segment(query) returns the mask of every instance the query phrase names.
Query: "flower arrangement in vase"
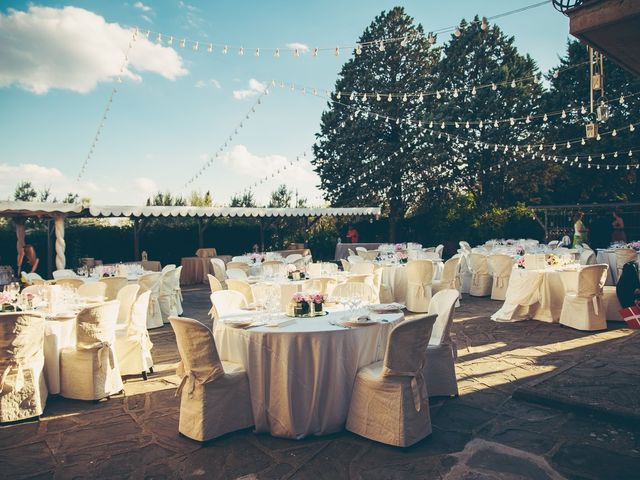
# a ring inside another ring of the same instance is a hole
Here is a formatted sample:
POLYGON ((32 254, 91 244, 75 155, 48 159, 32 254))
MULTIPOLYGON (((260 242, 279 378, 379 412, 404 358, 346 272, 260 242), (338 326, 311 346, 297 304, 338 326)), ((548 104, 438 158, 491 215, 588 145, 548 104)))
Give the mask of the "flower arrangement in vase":
POLYGON ((525 257, 523 256, 521 256, 517 261, 516 263, 517 267, 522 269, 526 268, 525 265, 525 257))
POLYGON ((399 263, 407 263, 408 259, 408 255, 406 251, 396 251, 395 256, 399 263))
POLYGON ((289 280, 301 280, 306 279, 306 274, 297 267, 296 265, 292 264, 288 264, 287 267, 287 275, 289 280))
POLYGON ((295 317, 309 317, 323 314, 324 301, 326 301, 326 295, 319 293, 307 293, 302 292, 294 294, 291 303, 293 307, 292 312, 295 317))
POLYGON ((252 264, 259 264, 265 261, 265 256, 259 253, 252 253, 247 256, 252 264))
POLYGON ((525 254, 525 248, 523 244, 517 244, 515 250, 516 254, 522 256, 525 254))
POLYGON ((557 266, 561 265, 561 261, 559 257, 557 255, 553 254, 547 254, 545 258, 546 260, 547 265, 552 266, 557 266))

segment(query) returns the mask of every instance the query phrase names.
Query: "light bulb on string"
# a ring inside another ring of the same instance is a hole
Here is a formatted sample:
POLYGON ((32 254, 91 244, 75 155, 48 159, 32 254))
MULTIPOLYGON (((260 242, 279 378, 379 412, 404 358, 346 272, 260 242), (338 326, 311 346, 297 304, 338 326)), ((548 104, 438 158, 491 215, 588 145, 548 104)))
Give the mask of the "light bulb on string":
POLYGON ((494 83, 492 83, 491 88, 494 91, 498 90, 497 89, 497 85, 494 83))
POLYGON ((615 129, 614 128, 611 134, 613 137, 617 136, 617 130, 615 129))
POLYGON ((441 94, 439 90, 437 90, 436 93, 436 99, 439 99, 437 100, 441 99, 441 94))
POLYGON ((365 92, 362 96, 361 98, 363 102, 366 102, 367 100, 367 93, 365 92))
POLYGON ((459 38, 461 36, 461 32, 460 27, 456 27, 454 32, 454 36, 457 38, 459 38))
POLYGON ((614 158, 618 158, 618 153, 616 150, 613 155, 614 158))
POLYGON ((199 42, 196 41, 192 48, 194 52, 199 50, 199 42))
POLYGON ((312 55, 314 58, 318 56, 319 49, 316 46, 313 51, 313 54, 312 55))
POLYGON ((350 100, 353 101, 355 97, 355 92, 352 91, 349 97, 350 100))
POLYGON ((515 125, 515 120, 512 116, 509 121, 510 125, 513 126, 515 125))
POLYGON ((471 92, 471 93, 474 97, 477 93, 476 88, 477 87, 473 86, 471 92))
POLYGON ((213 51, 213 44, 209 44, 207 50, 208 53, 212 53, 213 51))
POLYGON ((356 55, 360 55, 362 52, 362 48, 360 44, 358 43, 356 46, 355 51, 356 55))
POLYGON ((478 126, 481 130, 482 129, 484 124, 482 120, 480 120, 478 126))
POLYGON ((172 44, 173 46, 173 36, 170 36, 167 42, 167 45, 171 46, 172 44))
POLYGON ((186 40, 184 39, 182 39, 179 44, 180 46, 180 48, 185 48, 186 44, 186 40))
POLYGON ((635 126, 632 124, 630 124, 629 129, 630 132, 634 132, 635 130, 635 126))
POLYGON ((567 141, 566 148, 571 148, 571 142, 569 141, 567 141))
POLYGON ((393 94, 389 93, 387 99, 388 102, 391 102, 392 100, 392 95, 393 94))
POLYGON ((420 103, 423 102, 424 99, 423 94, 421 91, 418 98, 418 100, 420 103))
POLYGON ((339 56, 340 52, 340 51, 339 47, 336 47, 334 51, 334 55, 337 56, 339 56))
POLYGON ((405 92, 402 98, 402 101, 405 102, 408 100, 407 94, 405 92))
POLYGON ((559 71, 560 70, 556 69, 553 74, 554 79, 555 78, 558 78, 559 76, 559 71))
POLYGON ((406 47, 408 42, 407 43, 407 38, 406 36, 401 40, 400 44, 402 47, 406 47))
POLYGON ((516 83, 515 78, 513 81, 512 79, 511 86, 513 88, 517 87, 516 86, 516 83))
POLYGON ((563 108, 561 115, 561 118, 565 119, 567 116, 566 112, 563 108))
POLYGON ((341 98, 341 93, 342 92, 338 91, 336 97, 339 101, 341 98))
POLYGON ((156 39, 156 43, 161 44, 162 42, 162 37, 161 33, 158 33, 156 39))
POLYGON ((427 39, 429 44, 432 45, 436 43, 436 39, 435 35, 431 32, 429 32, 427 39))
POLYGON ((587 113, 586 107, 583 105, 582 104, 580 111, 581 115, 582 113, 583 115, 587 113))
POLYGON ((459 93, 457 88, 455 88, 453 93, 453 97, 456 98, 459 96, 459 93))
POLYGON ((228 52, 228 47, 229 46, 225 45, 222 50, 222 54, 226 55, 228 52))
POLYGON ((486 31, 488 27, 488 22, 486 18, 487 17, 483 17, 482 19, 481 26, 481 30, 486 31))
POLYGON ((385 46, 384 41, 380 40, 378 47, 379 51, 381 51, 381 52, 385 50, 385 46))
POLYGON ((376 93, 376 100, 379 101, 381 100, 381 97, 379 93, 376 93))
POLYGON ((582 146, 583 144, 583 147, 586 143, 585 138, 581 138, 581 142, 580 142, 582 146))
POLYGON ((495 121, 494 119, 493 127, 497 128, 498 126, 499 128, 499 124, 497 118, 495 121))
POLYGON ((596 139, 598 141, 602 140, 601 139, 601 135, 599 134, 597 134, 596 139))
POLYGON ((619 104, 622 105, 624 105, 625 101, 624 96, 620 96, 619 100, 619 104))

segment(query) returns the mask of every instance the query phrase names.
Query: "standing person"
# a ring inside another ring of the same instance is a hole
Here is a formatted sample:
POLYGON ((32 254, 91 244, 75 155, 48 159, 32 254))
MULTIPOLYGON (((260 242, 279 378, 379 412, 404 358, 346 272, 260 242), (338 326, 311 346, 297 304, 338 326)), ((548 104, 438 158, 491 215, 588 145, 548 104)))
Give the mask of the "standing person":
POLYGON ((616 209, 613 213, 613 217, 614 219, 612 223, 612 235, 611 239, 613 243, 621 242, 625 244, 627 240, 624 230, 625 227, 623 218, 620 216, 620 212, 616 209))
POLYGON ((578 211, 575 217, 574 229, 573 246, 575 248, 579 245, 588 241, 588 230, 585 226, 583 222, 584 212, 578 211))
POLYGON ((39 263, 39 259, 36 254, 35 249, 32 245, 28 244, 23 246, 23 250, 18 256, 18 262, 17 266, 20 273, 25 256, 30 267, 31 267, 29 273, 34 273, 37 268, 39 263))
POLYGON ((359 243, 359 234, 357 230, 351 225, 350 225, 347 232, 346 236, 351 239, 351 243, 359 243))

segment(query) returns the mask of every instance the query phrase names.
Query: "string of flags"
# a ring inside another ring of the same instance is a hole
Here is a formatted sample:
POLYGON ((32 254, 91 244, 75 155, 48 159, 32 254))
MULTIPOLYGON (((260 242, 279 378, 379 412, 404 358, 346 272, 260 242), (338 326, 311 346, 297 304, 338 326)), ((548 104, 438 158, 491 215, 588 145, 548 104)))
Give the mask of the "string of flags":
MULTIPOLYGON (((114 99, 118 91, 117 86, 114 86, 111 91, 109 97, 102 114, 101 119, 88 152, 82 164, 76 179, 78 183, 84 174, 97 146, 98 142, 106 121, 114 99)), ((129 54, 134 45, 134 44, 138 37, 138 30, 135 29, 129 42, 124 57, 123 61, 119 70, 119 75, 116 79, 116 84, 122 83, 121 75, 123 75, 125 69, 129 62, 129 54)))

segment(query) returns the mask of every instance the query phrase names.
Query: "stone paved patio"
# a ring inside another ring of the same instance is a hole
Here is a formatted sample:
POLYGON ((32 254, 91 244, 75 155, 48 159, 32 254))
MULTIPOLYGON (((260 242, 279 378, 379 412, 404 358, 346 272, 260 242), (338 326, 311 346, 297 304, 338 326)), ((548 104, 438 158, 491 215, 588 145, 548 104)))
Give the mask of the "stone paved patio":
MULTIPOLYGON (((499 307, 499 302, 465 297, 456 314, 454 329, 459 348, 457 371, 461 397, 432 400, 431 405, 433 435, 416 445, 403 450, 371 442, 346 432, 324 437, 293 441, 241 431, 202 445, 177 435, 178 400, 173 397, 177 380, 173 369, 178 358, 171 327, 151 331, 157 372, 146 382, 135 378, 126 380, 125 395, 97 404, 50 398, 44 416, 39 420, 0 427, 0 478, 116 478, 299 479, 450 479, 481 480, 504 479, 640 479, 640 429, 633 415, 639 402, 638 361, 640 357, 640 339, 636 333, 611 323, 609 331, 591 334, 533 321, 510 324, 493 323, 488 317, 499 307), (549 406, 526 402, 517 398, 546 402, 549 406)), ((198 287, 184 291, 186 315, 205 320, 209 305, 207 289, 198 287)))

